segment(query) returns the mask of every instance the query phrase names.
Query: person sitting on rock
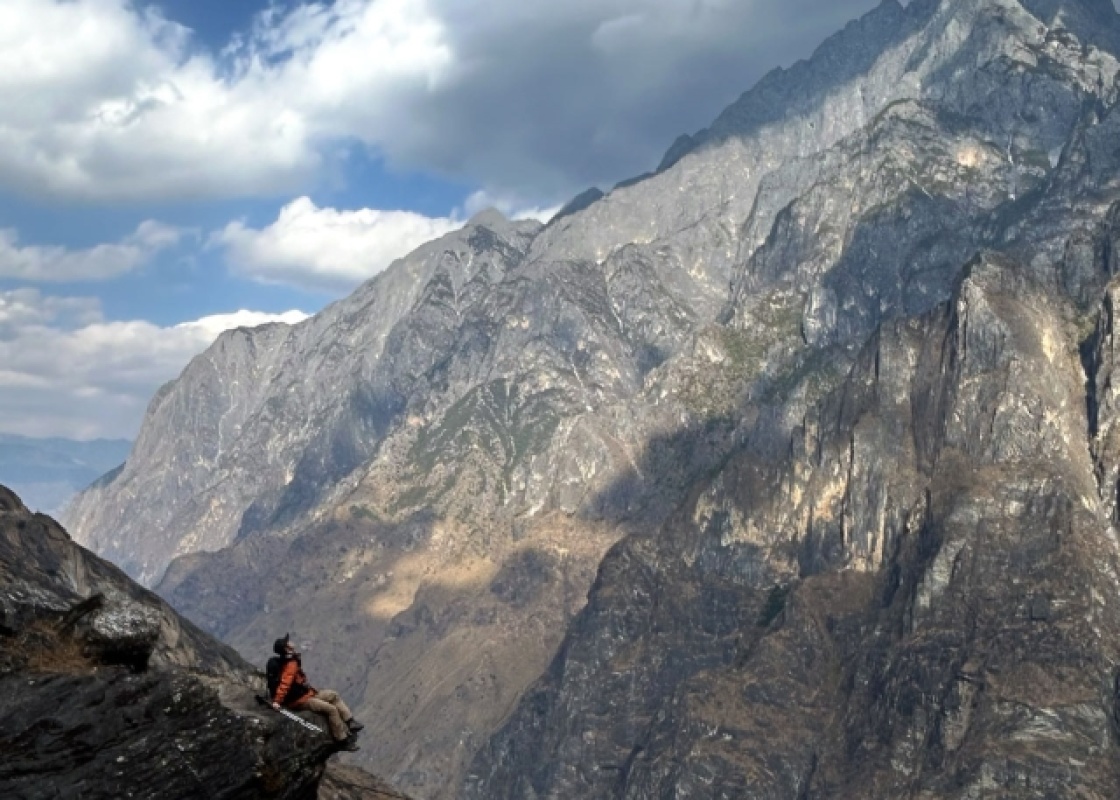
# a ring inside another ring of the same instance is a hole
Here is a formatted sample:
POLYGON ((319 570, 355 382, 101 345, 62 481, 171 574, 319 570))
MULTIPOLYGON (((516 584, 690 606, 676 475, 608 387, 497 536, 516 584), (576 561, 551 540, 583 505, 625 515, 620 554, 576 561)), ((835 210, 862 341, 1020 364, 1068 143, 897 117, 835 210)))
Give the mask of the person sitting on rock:
POLYGON ((357 751, 356 735, 364 726, 354 719, 350 711, 337 692, 332 690, 316 690, 310 685, 302 668, 301 655, 290 642, 290 634, 275 641, 273 649, 277 656, 269 661, 267 672, 269 683, 270 700, 275 710, 285 707, 297 710, 309 710, 326 718, 333 739, 345 750, 350 752, 357 751))

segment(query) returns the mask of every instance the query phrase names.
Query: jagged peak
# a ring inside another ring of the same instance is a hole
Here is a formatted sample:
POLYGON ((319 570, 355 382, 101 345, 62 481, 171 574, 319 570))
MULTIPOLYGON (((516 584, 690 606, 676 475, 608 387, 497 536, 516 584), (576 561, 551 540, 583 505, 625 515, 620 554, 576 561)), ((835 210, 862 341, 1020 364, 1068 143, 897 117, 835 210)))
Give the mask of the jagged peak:
MULTIPOLYGON (((990 36, 1045 36, 1053 29, 1067 29, 1083 42, 1120 55, 1120 17, 1111 0, 915 0, 904 6, 897 0, 886 0, 824 41, 811 56, 788 67, 773 69, 721 113, 709 128, 676 138, 656 171, 666 171, 687 155, 715 142, 750 136, 766 126, 801 117, 813 111, 828 95, 866 80, 878 63, 905 42, 935 41, 943 61, 953 47, 963 47, 975 23, 991 20, 996 11, 1008 20, 1019 13, 1019 24, 988 32, 990 36), (955 19, 965 23, 965 27, 946 33, 955 19), (1036 28, 1031 18, 1042 25, 1036 28)), ((914 61, 901 65, 895 78, 901 80, 919 65, 914 61)))
POLYGON ((1120 19, 1112 0, 940 0, 935 5, 953 6, 961 12, 969 11, 975 5, 988 5, 1005 9, 1009 6, 1017 6, 1040 22, 1044 26, 1040 33, 1047 34, 1052 30, 1064 29, 1072 33, 1085 44, 1089 44, 1116 54, 1120 53, 1120 19))
POLYGON ((1102 20, 1114 20, 1117 16, 1117 11, 1111 0, 1018 0, 1024 7, 1033 14, 1041 19, 1052 19, 1064 13, 1077 13, 1086 12, 1102 20))
POLYGON ((587 208, 604 197, 605 193, 597 187, 593 186, 585 190, 566 203, 552 218, 548 224, 551 225, 561 218, 572 215, 587 208))
POLYGON ((670 147, 658 168, 658 173, 669 169, 685 156, 711 142, 747 134, 767 124, 780 121, 792 113, 790 87, 809 88, 800 93, 803 97, 825 95, 833 88, 866 73, 883 51, 910 32, 914 4, 908 9, 895 0, 884 0, 880 5, 861 17, 848 23, 842 30, 825 40, 809 58, 800 60, 789 68, 778 67, 765 75, 720 114, 710 127, 690 136, 682 134, 670 147))
POLYGON ((496 208, 491 206, 484 209, 473 215, 467 222, 467 226, 480 226, 491 227, 508 225, 509 219, 496 208))
POLYGON ((495 207, 488 207, 472 216, 460 231, 452 234, 466 237, 465 241, 478 241, 474 238, 478 229, 485 229, 510 242, 527 235, 531 236, 545 225, 535 218, 509 218, 495 207))

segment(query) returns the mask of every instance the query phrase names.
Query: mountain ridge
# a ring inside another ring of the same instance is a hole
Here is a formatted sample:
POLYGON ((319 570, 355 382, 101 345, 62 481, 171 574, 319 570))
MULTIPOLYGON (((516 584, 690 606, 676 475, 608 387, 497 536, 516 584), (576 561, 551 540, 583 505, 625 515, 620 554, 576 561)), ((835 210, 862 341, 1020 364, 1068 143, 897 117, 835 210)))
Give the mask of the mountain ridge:
MULTIPOLYGON (((510 770, 540 775, 531 791, 638 797, 654 780, 572 783, 598 764, 636 764, 626 747, 653 751, 620 730, 647 723, 620 709, 617 730, 592 712, 610 678, 568 682, 564 658, 581 648, 595 664, 616 645, 595 625, 641 611, 625 601, 640 578, 617 566, 629 546, 654 553, 638 570, 709 599, 713 607, 681 605, 664 650, 638 638, 632 649, 679 661, 691 646, 680 620, 698 619, 720 632, 737 613, 758 616, 770 589, 750 582, 778 557, 745 548, 735 566, 688 576, 662 566, 673 537, 698 535, 677 517, 731 463, 784 464, 802 426, 859 372, 868 341, 911 320, 921 328, 960 292, 976 252, 998 274, 1018 274, 1092 317, 1113 267, 1106 254, 1118 191, 1113 175, 1117 88, 1116 15, 1097 2, 916 1, 905 7, 889 1, 830 40, 807 62, 768 76, 701 133, 671 147, 663 170, 606 194, 543 228, 487 217, 426 247, 280 342, 228 335, 173 387, 147 422, 148 442, 178 443, 201 464, 168 469, 153 446, 120 477, 84 497, 72 517, 82 536, 105 537, 122 508, 136 509, 134 529, 117 547, 151 583, 177 553, 158 589, 180 608, 246 652, 261 648, 269 625, 314 631, 312 646, 383 734, 402 735, 362 756, 405 788, 428 797, 453 798, 470 772, 469 796, 526 796, 510 770), (535 747, 557 740, 571 758, 546 775, 509 742, 513 735, 535 747), (549 736, 575 725, 611 740, 611 753, 549 736), (141 477, 164 503, 159 518, 136 507, 141 477), (534 717, 527 711, 540 698, 558 698, 572 713, 534 717), (199 497, 179 484, 192 470, 216 488, 199 497), (236 381, 251 382, 260 395, 222 393, 236 381)), ((818 547, 811 524, 786 533, 812 566, 869 588, 875 567, 918 570, 921 563, 862 554, 830 538, 818 547)), ((673 692, 624 661, 618 671, 657 700, 673 692)), ((853 624, 867 615, 858 591, 846 600, 853 624)), ((741 513, 728 536, 758 540, 741 513)), ((729 642, 719 633, 707 654, 721 659, 729 642)), ((666 773, 657 779, 664 791, 684 790, 666 773)), ((714 544, 694 548, 722 564, 714 544)))

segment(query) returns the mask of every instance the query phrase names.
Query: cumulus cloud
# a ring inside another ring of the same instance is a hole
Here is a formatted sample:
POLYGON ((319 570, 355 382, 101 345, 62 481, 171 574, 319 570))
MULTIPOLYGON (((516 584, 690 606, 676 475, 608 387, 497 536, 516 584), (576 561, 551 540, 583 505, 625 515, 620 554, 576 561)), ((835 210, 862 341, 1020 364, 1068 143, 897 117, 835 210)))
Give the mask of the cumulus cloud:
POLYGON ((134 437, 149 399, 160 385, 179 374, 191 358, 207 348, 224 329, 274 322, 293 324, 307 317, 299 311, 276 315, 247 311, 209 317, 165 328, 145 321, 105 321, 95 298, 45 296, 33 289, 0 292, 0 431, 33 436, 60 436, 83 439, 99 437, 134 437))
POLYGON ((140 268, 149 262, 160 252, 176 245, 182 236, 181 230, 153 221, 147 221, 140 224, 136 231, 118 243, 102 244, 86 249, 71 249, 59 246, 20 246, 17 230, 0 228, 0 278, 39 282, 93 281, 113 278, 140 268))
POLYGON ((875 0, 572 0, 561 3, 499 0, 466 5, 455 0, 336 0, 332 3, 275 4, 220 53, 206 52, 180 25, 126 0, 4 0, 0 5, 0 184, 25 191, 92 199, 246 195, 279 192, 307 186, 336 149, 358 140, 391 162, 438 172, 497 192, 519 191, 536 203, 559 203, 575 190, 629 176, 653 166, 675 135, 702 127, 771 65, 805 53, 842 22, 873 7, 875 0))
POLYGON ((346 290, 382 271, 394 260, 407 254, 420 245, 461 226, 463 222, 450 218, 431 218, 412 212, 365 209, 348 211, 317 207, 309 197, 301 197, 283 208, 275 222, 262 229, 251 228, 242 222, 234 222, 213 236, 211 243, 225 248, 227 259, 238 271, 263 281, 293 284, 308 289, 331 292, 346 290))
POLYGON ((102 321, 101 303, 96 298, 43 296, 38 290, 31 288, 22 288, 0 293, 0 340, 15 338, 23 326, 55 324, 60 327, 78 327, 102 321))
POLYGON ((312 173, 320 159, 310 145, 304 119, 269 92, 261 92, 250 67, 230 75, 211 54, 191 50, 189 32, 151 10, 140 10, 129 0, 3 0, 0 13, 0 182, 28 192, 91 199, 246 194, 276 190, 312 173))

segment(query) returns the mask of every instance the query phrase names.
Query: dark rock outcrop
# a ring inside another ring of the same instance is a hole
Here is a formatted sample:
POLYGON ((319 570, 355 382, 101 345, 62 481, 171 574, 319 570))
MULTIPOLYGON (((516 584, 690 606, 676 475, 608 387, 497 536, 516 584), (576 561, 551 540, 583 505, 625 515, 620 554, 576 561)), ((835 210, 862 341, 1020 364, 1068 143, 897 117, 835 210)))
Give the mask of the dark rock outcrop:
MULTIPOLYGON (((328 761, 337 750, 327 736, 309 731, 261 707, 253 699, 261 689, 260 675, 232 651, 180 618, 159 598, 134 583, 116 568, 80 548, 47 516, 30 513, 10 490, 0 486, 0 720, 0 797, 26 800, 150 798, 315 799, 328 761)), ((343 798, 403 797, 353 769, 344 794, 327 792, 324 796, 343 798)))

